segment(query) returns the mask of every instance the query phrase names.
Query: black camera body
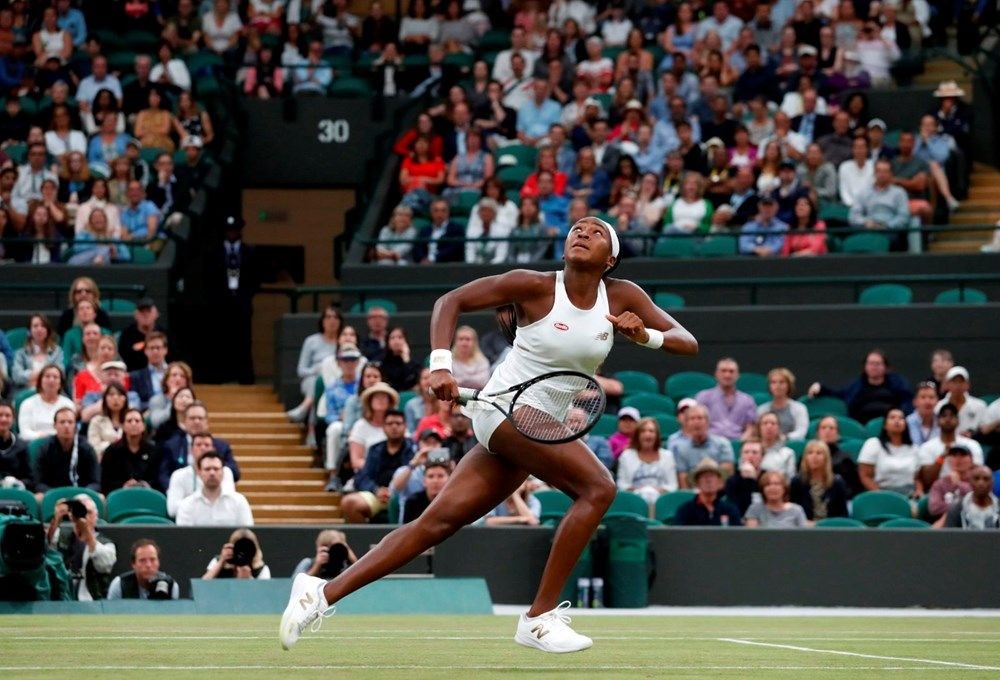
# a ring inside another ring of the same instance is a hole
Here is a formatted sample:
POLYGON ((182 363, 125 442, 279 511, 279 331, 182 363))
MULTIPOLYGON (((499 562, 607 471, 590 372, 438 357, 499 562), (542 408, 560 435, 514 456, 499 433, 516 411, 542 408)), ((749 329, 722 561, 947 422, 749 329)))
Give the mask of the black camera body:
POLYGON ((250 566, 257 552, 256 544, 249 538, 244 537, 235 541, 233 545, 233 554, 230 561, 233 566, 250 566))
POLYGON ((335 543, 325 548, 328 555, 328 561, 322 567, 319 572, 318 576, 327 580, 335 578, 346 568, 348 560, 348 551, 346 546, 342 543, 335 543))
POLYGON ((83 502, 77 499, 66 499, 66 503, 69 509, 71 516, 74 520, 87 518, 88 508, 83 502))
POLYGON ((148 597, 149 600, 167 600, 171 599, 171 582, 167 579, 159 576, 149 582, 148 597))

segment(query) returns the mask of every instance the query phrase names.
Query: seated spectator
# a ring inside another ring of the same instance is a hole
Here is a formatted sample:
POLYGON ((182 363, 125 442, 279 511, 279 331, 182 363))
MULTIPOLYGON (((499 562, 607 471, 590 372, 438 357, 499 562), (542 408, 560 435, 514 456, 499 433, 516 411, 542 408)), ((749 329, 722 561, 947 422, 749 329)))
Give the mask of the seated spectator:
POLYGON ((121 211, 121 219, 123 231, 123 239, 143 242, 156 237, 162 216, 156 206, 147 199, 142 183, 137 180, 128 181, 127 190, 127 203, 121 211))
POLYGON ((902 131, 899 136, 898 151, 892 160, 892 169, 893 183, 907 192, 909 213, 919 218, 922 223, 927 224, 931 222, 933 217, 933 210, 928 200, 929 192, 929 183, 928 178, 930 171, 928 163, 914 155, 915 137, 913 133, 908 131, 902 131))
POLYGON ((58 25, 58 15, 55 7, 50 6, 45 8, 42 14, 42 21, 38 31, 32 35, 32 50, 36 57, 36 66, 43 66, 48 59, 53 58, 57 59, 60 64, 66 64, 73 52, 73 43, 71 33, 58 25))
POLYGON ((201 489, 181 500, 177 509, 176 522, 177 526, 252 526, 254 522, 250 506, 246 498, 234 490, 226 489, 223 484, 225 466, 219 453, 211 449, 203 453, 197 461, 197 471, 201 484, 201 489))
POLYGON ((74 209, 79 210, 79 205, 90 199, 92 190, 92 186, 97 177, 91 177, 90 170, 87 164, 85 153, 77 152, 70 152, 63 157, 60 168, 58 192, 57 196, 59 201, 74 209))
POLYGON ((910 439, 903 411, 897 408, 893 408, 888 411, 880 436, 867 439, 858 456, 859 472, 862 485, 868 490, 892 490, 907 496, 923 496, 923 485, 918 473, 920 465, 918 454, 910 439))
POLYGON ((982 463, 974 463, 972 450, 967 445, 959 443, 952 443, 947 447, 946 456, 950 468, 947 474, 942 475, 930 485, 928 511, 932 517, 937 518, 946 513, 954 503, 972 491, 969 479, 974 467, 982 463))
POLYGON ((534 146, 548 134, 550 126, 559 122, 561 114, 561 109, 558 103, 552 99, 549 84, 544 78, 534 78, 532 84, 532 96, 518 109, 516 127, 518 139, 524 144, 534 146))
POLYGON ((706 233, 710 226, 713 209, 711 203, 703 198, 704 188, 704 180, 697 172, 687 172, 682 181, 680 195, 671 204, 664 215, 663 222, 663 233, 668 234, 683 234, 706 233))
POLYGON ((533 526, 538 524, 541 512, 541 503, 529 490, 527 479, 521 486, 504 501, 492 510, 485 516, 484 521, 487 526, 525 525, 533 526))
POLYGON ((799 196, 794 203, 794 212, 789 231, 786 233, 782 256, 791 257, 813 256, 828 253, 826 239, 826 223, 822 220, 818 220, 816 206, 808 196, 799 196))
POLYGON ((764 144, 762 152, 758 155, 758 173, 755 187, 762 196, 769 193, 778 186, 780 182, 779 175, 782 162, 780 145, 775 141, 769 141, 764 144))
POLYGON ((131 570, 115 577, 109 585, 107 600, 131 599, 150 600, 179 599, 179 585, 173 578, 160 570, 160 549, 157 543, 151 539, 140 538, 131 545, 130 556, 131 570))
POLYGON ((296 407, 285 413, 291 422, 305 422, 314 404, 314 394, 316 386, 316 379, 320 372, 321 365, 326 358, 334 355, 338 348, 337 339, 343 326, 343 318, 339 309, 331 304, 324 311, 319 320, 319 332, 311 334, 304 340, 297 365, 297 374, 300 379, 300 390, 304 400, 296 407))
MULTIPOLYGON (((176 516, 182 502, 187 498, 198 492, 202 486, 202 480, 198 471, 198 464, 202 456, 209 451, 215 452, 213 437, 207 433, 192 435, 191 446, 192 463, 176 470, 171 474, 169 484, 165 490, 167 502, 167 513, 172 517, 176 516)), ((231 469, 225 466, 222 472, 221 487, 223 491, 235 492, 235 484, 231 469)), ((154 477, 153 485, 157 483, 154 477)))
POLYGON ((481 389, 490 378, 490 365, 488 360, 482 352, 479 343, 478 333, 471 326, 461 326, 456 331, 452 349, 453 353, 453 375, 460 387, 469 387, 477 389, 481 389))
POLYGON ((517 112, 512 108, 504 103, 504 86, 496 80, 490 80, 486 86, 486 100, 476 105, 473 112, 474 124, 483 134, 485 146, 493 148, 499 140, 509 140, 516 137, 517 112))
MULTIPOLYGON (((111 572, 117 559, 117 552, 115 544, 97 531, 98 510, 94 500, 88 495, 82 493, 70 499, 65 499, 56 504, 53 517, 48 525, 46 535, 48 546, 57 550, 61 553, 66 568, 72 578, 72 592, 77 601, 94 601, 106 598, 111 580, 111 572), (62 522, 69 522, 71 526, 62 527, 62 522)), ((67 486, 70 484, 58 484, 55 486, 67 486)))
POLYGON ((641 416, 639 410, 634 407, 621 407, 617 413, 617 429, 608 439, 613 458, 617 461, 624 451, 629 445, 637 429, 641 416))
POLYGON ((968 449, 975 465, 984 464, 984 454, 980 443, 959 433, 960 421, 960 412, 954 404, 944 403, 937 410, 937 436, 930 438, 919 446, 918 452, 921 478, 925 489, 929 489, 935 481, 950 474, 948 451, 955 444, 968 449))
POLYGON ((104 448, 101 459, 101 491, 105 496, 117 489, 134 487, 151 488, 156 482, 156 447, 147 439, 145 423, 140 409, 127 408, 123 420, 122 435, 119 440, 104 448))
POLYGON ((795 376, 788 368, 774 368, 768 372, 768 388, 772 400, 757 407, 758 416, 768 413, 774 413, 778 418, 781 432, 789 439, 804 439, 809 425, 809 416, 805 405, 793 399, 795 388, 795 376))
POLYGON ((423 467, 422 482, 422 489, 408 497, 402 509, 402 515, 399 523, 407 523, 416 519, 423 513, 444 487, 451 475, 452 468, 450 461, 429 459, 423 467))
POLYGON ((77 420, 74 408, 63 407, 57 410, 53 419, 55 433, 42 448, 37 463, 35 486, 36 496, 40 500, 49 489, 70 486, 75 486, 100 491, 100 465, 93 449, 81 436, 77 437, 77 420))
POLYGON ((399 30, 399 39, 403 46, 406 53, 415 54, 424 52, 428 45, 438 40, 440 29, 438 18, 433 15, 430 5, 423 0, 416 0, 408 5, 407 15, 401 19, 399 30))
POLYGON ((450 471, 454 466, 449 451, 441 445, 445 437, 436 429, 431 427, 419 431, 415 439, 415 452, 409 463, 396 469, 391 480, 390 489, 393 495, 397 497, 402 515, 398 518, 402 524, 406 522, 405 508, 408 501, 413 495, 421 493, 424 489, 423 478, 425 467, 432 462, 447 464, 450 471))
MULTIPOLYGON (((163 384, 168 368, 165 358, 168 350, 167 336, 158 330, 153 330, 147 335, 145 340, 132 344, 141 346, 146 360, 145 366, 129 373, 130 385, 140 399, 140 408, 147 408, 152 398, 163 391, 163 384)), ((147 299, 139 302, 152 302, 147 299)))
POLYGON ((520 210, 517 215, 517 221, 510 234, 518 239, 511 241, 508 248, 508 262, 521 264, 541 261, 550 245, 550 241, 543 238, 550 230, 542 221, 537 199, 530 197, 526 197, 521 200, 520 210))
POLYGON ((144 147, 161 148, 172 153, 175 147, 171 134, 175 128, 175 119, 171 112, 162 108, 163 97, 159 89, 153 87, 148 94, 148 106, 139 112, 135 120, 133 130, 135 135, 144 147))
POLYGON ((47 151, 43 142, 29 143, 26 163, 17 169, 17 179, 11 191, 11 196, 10 200, 15 211, 21 214, 28 214, 28 202, 42 199, 41 186, 46 179, 55 181, 58 186, 58 176, 46 166, 46 159, 47 151))
MULTIPOLYGON (((89 226, 91 213, 98 209, 104 212, 108 232, 120 234, 121 230, 120 213, 119 208, 109 200, 109 188, 108 181, 102 178, 96 178, 91 185, 91 194, 89 198, 78 206, 75 218, 75 233, 80 234, 85 232, 89 226)), ((110 321, 102 323, 106 323, 110 326, 110 321)))
POLYGON ((47 152, 59 161, 67 154, 71 152, 85 153, 87 149, 87 141, 83 132, 72 128, 72 121, 69 109, 66 105, 57 105, 52 108, 50 129, 45 134, 45 141, 47 152))
POLYGON ((993 483, 992 471, 989 467, 982 465, 972 469, 969 479, 972 491, 952 504, 946 515, 935 523, 934 527, 957 528, 979 530, 1000 529, 1000 501, 992 491, 993 483))
MULTIPOLYGON (((588 207, 594 209, 603 209, 607 207, 611 189, 610 179, 606 171, 598 166, 593 148, 584 146, 577 154, 577 164, 575 173, 570 177, 568 183, 569 193, 573 198, 586 200, 588 207)), ((556 176, 552 175, 555 182, 556 176)))
POLYGON ((384 442, 386 438, 384 424, 386 413, 396 410, 399 402, 398 393, 386 383, 379 381, 364 389, 360 396, 361 417, 350 426, 348 438, 349 463, 354 475, 362 470, 365 464, 367 451, 377 444, 384 442))
MULTIPOLYGON (((328 529, 320 532, 316 539, 316 555, 311 558, 307 557, 302 559, 293 571, 293 577, 301 573, 305 573, 311 576, 327 579, 334 578, 350 565, 357 561, 357 557, 347 543, 346 535, 340 531, 328 529)), ((375 2, 373 6, 379 4, 375 2)))
POLYGON ((761 415, 758 421, 757 428, 764 451, 764 455, 761 465, 761 470, 776 470, 782 472, 788 480, 795 475, 795 456, 794 451, 785 445, 786 437, 782 434, 777 414, 768 412, 761 415))
POLYGON ((177 361, 169 364, 162 383, 162 394, 154 395, 150 400, 148 412, 151 427, 155 430, 155 439, 159 444, 166 441, 181 429, 177 419, 195 399, 192 389, 193 381, 193 375, 190 367, 184 362, 177 361))
POLYGON ((940 133, 937 120, 934 116, 928 114, 921 118, 913 155, 927 163, 932 178, 938 191, 945 200, 951 212, 956 210, 960 205, 953 195, 949 181, 944 168, 955 148, 955 140, 949 135, 940 133))
POLYGON ((723 494, 725 499, 737 507, 742 516, 753 503, 760 502, 761 498, 759 480, 761 473, 761 462, 763 458, 763 447, 759 439, 749 438, 742 442, 738 464, 736 472, 726 479, 723 494))
POLYGON ((935 411, 938 401, 938 393, 937 384, 933 381, 923 381, 917 385, 916 391, 913 401, 913 410, 907 417, 907 422, 911 437, 915 445, 921 446, 926 442, 940 435, 935 411))
POLYGON ((307 56, 291 67, 292 92, 296 94, 325 95, 333 79, 333 70, 329 63, 323 62, 323 43, 318 40, 312 40, 309 44, 307 56))
POLYGON ((739 376, 739 366, 733 358, 725 357, 717 362, 715 376, 717 383, 716 387, 704 390, 695 395, 696 401, 707 408, 711 424, 710 432, 731 439, 741 438, 752 434, 756 421, 756 406, 752 397, 736 389, 736 382, 739 376))
POLYGON ((799 197, 808 197, 808 191, 799 181, 796 174, 796 167, 793 162, 786 160, 780 163, 778 167, 778 181, 776 186, 769 191, 768 195, 778 203, 777 219, 789 225, 793 221, 795 203, 799 197))
POLYGON ((179 138, 183 140, 196 137, 205 145, 211 144, 214 139, 214 130, 210 116, 198 103, 188 91, 182 91, 178 96, 176 110, 176 116, 174 120, 175 131, 179 138))
POLYGON ((755 219, 743 225, 739 241, 739 253, 747 255, 755 255, 759 257, 770 257, 780 255, 785 247, 785 235, 788 230, 788 225, 777 217, 778 207, 777 201, 770 195, 766 195, 758 201, 758 213, 755 219))
POLYGON ((838 168, 838 192, 840 202, 852 208, 861 195, 874 186, 874 163, 869 156, 869 147, 867 139, 862 136, 853 138, 852 147, 852 158, 840 164, 838 168))
POLYGON ((338 337, 336 353, 325 358, 320 365, 318 377, 323 382, 323 392, 316 410, 317 418, 315 436, 316 442, 325 442, 320 447, 330 479, 327 491, 339 490, 339 480, 337 476, 344 452, 343 433, 349 431, 360 415, 358 407, 358 396, 361 391, 381 380, 381 369, 377 366, 361 362, 364 358, 352 340, 356 341, 356 334, 351 326, 345 326, 338 337))
POLYGON ((789 501, 789 484, 784 474, 780 471, 770 470, 762 473, 759 481, 762 494, 762 499, 752 504, 748 509, 744 517, 745 526, 753 528, 800 528, 811 526, 801 505, 789 501))
POLYGON ((852 157, 853 141, 854 137, 851 133, 850 124, 850 116, 845 110, 840 110, 833 115, 831 124, 832 131, 817 138, 817 142, 826 160, 836 167, 847 161, 852 157))
POLYGON ((417 233, 416 229, 412 225, 413 209, 404 205, 399 205, 394 208, 388 224, 380 229, 374 251, 373 260, 382 265, 404 265, 410 262, 410 256, 417 233))
MULTIPOLYGON (((193 435, 210 432, 208 410, 202 402, 194 401, 184 410, 180 425, 183 428, 163 444, 158 476, 158 488, 162 490, 167 489, 173 472, 195 462, 191 448, 193 435)), ((213 438, 213 448, 217 455, 232 472, 234 481, 238 481, 240 477, 239 467, 228 442, 219 438, 213 438)))
POLYGON ((233 9, 229 0, 214 0, 211 10, 203 14, 201 18, 201 30, 203 34, 205 47, 221 55, 235 52, 239 45, 239 40, 244 30, 244 26, 239 16, 233 9))
POLYGON ((14 406, 9 402, 0 400, 0 489, 18 488, 30 491, 34 490, 34 480, 29 459, 27 443, 12 432, 15 419, 14 406))
POLYGON ((903 377, 892 371, 886 353, 879 349, 873 349, 866 356, 861 375, 842 389, 835 389, 815 381, 810 387, 807 394, 811 397, 833 395, 846 402, 849 416, 862 423, 883 415, 891 408, 901 409, 906 413, 911 412, 913 395, 909 385, 903 377))
POLYGON ((847 485, 850 498, 865 491, 858 474, 857 465, 852 456, 840 448, 839 424, 835 416, 825 416, 820 419, 816 431, 816 439, 827 445, 830 454, 833 472, 843 479, 847 485))
MULTIPOLYGON (((384 411, 382 419, 383 439, 369 447, 364 456, 363 466, 356 472, 354 479, 354 492, 342 497, 341 506, 345 519, 349 523, 367 523, 387 508, 391 494, 390 485, 394 473, 399 467, 409 464, 415 453, 415 447, 412 441, 406 437, 405 415, 393 407, 384 411)), ((352 450, 352 462, 354 457, 352 450)))
POLYGON ((68 410, 73 413, 75 426, 75 406, 72 400, 65 396, 65 378, 60 365, 48 364, 41 368, 38 374, 36 384, 36 394, 29 397, 18 408, 18 437, 27 442, 43 437, 51 436, 56 433, 55 418, 60 411, 68 410))
MULTIPOLYGON (((79 367, 73 379, 73 388, 72 393, 74 401, 81 407, 85 396, 89 393, 95 393, 102 394, 106 384, 103 364, 115 361, 117 354, 114 338, 108 335, 100 334, 95 342, 96 352, 91 353, 90 348, 85 345, 84 352, 87 358, 86 363, 79 367)), ((85 329, 90 331, 87 335, 93 336, 92 324, 88 323, 85 329)))
POLYGON ((834 470, 828 445, 820 440, 812 440, 806 444, 798 474, 792 479, 789 498, 793 502, 802 507, 808 520, 814 521, 831 517, 848 517, 847 500, 851 493, 846 483, 834 470))
POLYGON ((253 531, 247 528, 242 528, 234 531, 222 548, 218 556, 212 558, 201 579, 229 578, 262 580, 271 579, 271 572, 265 561, 259 540, 253 531))
POLYGON ((902 245, 901 238, 905 235, 900 232, 908 227, 911 220, 907 195, 905 191, 893 183, 891 162, 885 159, 880 159, 874 163, 874 183, 854 196, 849 215, 851 227, 882 231, 889 230, 897 232, 897 236, 894 240, 894 246, 899 249, 902 245))
POLYGON ((460 262, 464 260, 464 230, 460 225, 449 220, 449 206, 446 199, 436 199, 430 204, 431 223, 419 230, 417 235, 418 241, 413 247, 412 253, 414 261, 418 263, 451 262, 460 262))
POLYGON ((734 126, 733 137, 733 143, 727 150, 727 157, 729 165, 738 169, 749 168, 755 167, 757 162, 758 148, 751 144, 748 129, 744 126, 739 124, 734 126))
MULTIPOLYGON (((176 58, 169 42, 160 42, 157 52, 158 63, 151 68, 150 79, 166 90, 173 93, 190 90, 191 86, 191 76, 185 63, 182 59, 176 58)), ((258 72, 261 67, 258 63, 258 72)), ((280 86, 277 91, 280 92, 280 86)))
POLYGON ((886 145, 885 140, 887 125, 881 118, 874 118, 868 122, 867 129, 867 134, 869 142, 869 154, 873 161, 884 159, 891 161, 896 154, 896 149, 890 147, 886 145))
MULTIPOLYGON (((675 514, 674 523, 679 526, 742 526, 742 515, 737 507, 727 500, 720 498, 719 493, 723 485, 723 473, 718 463, 710 458, 704 458, 692 470, 692 482, 697 491, 697 496, 681 505, 675 514)), ((732 452, 730 448, 730 471, 732 467, 732 452)))
POLYGON ((409 390, 414 388, 418 382, 421 365, 417 362, 413 358, 405 329, 398 326, 389 331, 386 349, 381 364, 383 379, 398 391, 409 390))
POLYGON ((499 205, 493 199, 483 198, 479 202, 470 216, 466 229, 465 262, 471 264, 498 264, 506 262, 509 256, 510 241, 502 240, 479 240, 483 239, 504 239, 510 235, 512 225, 508 225, 499 221, 499 205))
POLYGON ((457 153, 452 159, 448 167, 447 186, 443 192, 446 196, 465 191, 481 191, 486 177, 491 177, 494 173, 493 157, 482 149, 482 133, 473 128, 464 133, 465 153, 457 153))
POLYGON ((29 318, 28 333, 23 346, 15 349, 10 370, 10 375, 14 390, 36 387, 41 369, 50 364, 61 366, 65 364, 62 348, 58 345, 56 333, 51 323, 44 314, 34 314, 29 318))
POLYGON ((734 467, 734 455, 732 445, 729 439, 723 436, 710 433, 709 411, 705 406, 698 404, 687 408, 685 416, 684 430, 686 436, 678 439, 671 444, 677 466, 679 484, 681 488, 690 488, 691 484, 688 479, 688 475, 704 458, 709 458, 717 464, 721 473, 726 476, 732 474, 734 467))
POLYGON ((98 266, 131 261, 131 253, 127 245, 119 242, 107 242, 121 240, 124 236, 120 229, 114 232, 110 227, 107 214, 102 208, 96 208, 90 211, 87 223, 81 231, 76 232, 75 242, 65 254, 67 258, 67 264, 74 265, 98 266))
POLYGON ((105 451, 109 446, 122 439, 125 413, 128 407, 127 394, 124 386, 119 383, 110 382, 105 389, 101 401, 101 413, 92 418, 87 429, 87 439, 100 461, 105 451))
POLYGON ((801 102, 801 113, 793 113, 786 111, 792 118, 791 125, 793 130, 801 136, 807 144, 811 144, 833 131, 832 118, 826 114, 826 103, 818 94, 815 89, 810 88, 803 91, 800 96, 801 102))
POLYGON ((614 65, 611 59, 603 56, 603 41, 598 36, 591 36, 585 40, 586 58, 578 63, 576 69, 576 76, 586 82, 591 94, 606 93, 613 83, 614 65))
POLYGON ((855 47, 861 67, 865 71, 869 74, 873 85, 885 85, 891 82, 890 70, 891 64, 900 58, 900 50, 894 40, 889 40, 876 21, 870 20, 863 25, 855 47))
POLYGON ((987 404, 982 400, 969 394, 970 381, 968 370, 960 366, 953 366, 946 374, 942 387, 946 392, 944 397, 939 403, 937 408, 949 403, 954 405, 958 408, 959 422, 958 431, 965 436, 970 436, 976 431, 987 408, 987 404))
POLYGON ((660 427, 654 418, 643 418, 638 424, 630 439, 629 448, 624 450, 618 460, 617 473, 617 483, 619 489, 633 492, 641 496, 652 507, 659 495, 678 488, 676 469, 673 453, 661 445, 660 427))

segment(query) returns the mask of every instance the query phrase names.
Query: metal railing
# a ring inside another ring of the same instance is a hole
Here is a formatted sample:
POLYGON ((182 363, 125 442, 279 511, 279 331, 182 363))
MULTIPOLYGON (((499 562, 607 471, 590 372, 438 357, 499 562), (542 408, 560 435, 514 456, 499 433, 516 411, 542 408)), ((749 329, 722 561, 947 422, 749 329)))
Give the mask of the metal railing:
MULTIPOLYGON (((53 300, 52 309, 61 309, 65 306, 67 293, 67 283, 24 283, 0 282, 0 296, 10 293, 26 293, 53 294, 53 300)), ((146 295, 147 289, 145 285, 139 284, 125 284, 107 283, 100 285, 102 300, 129 299, 135 301, 146 295)))

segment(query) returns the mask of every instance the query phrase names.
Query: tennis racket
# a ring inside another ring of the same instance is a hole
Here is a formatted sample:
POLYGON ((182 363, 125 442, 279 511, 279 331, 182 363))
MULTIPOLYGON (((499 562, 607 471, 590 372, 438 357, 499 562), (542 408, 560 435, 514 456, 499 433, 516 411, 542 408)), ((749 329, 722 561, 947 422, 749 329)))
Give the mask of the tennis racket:
POLYGON ((479 390, 468 388, 460 388, 458 402, 463 405, 473 401, 489 404, 498 409, 522 435, 531 440, 546 443, 562 443, 575 440, 585 435, 596 423, 605 410, 606 396, 600 385, 593 377, 579 372, 566 370, 548 373, 501 391, 484 394, 479 390))

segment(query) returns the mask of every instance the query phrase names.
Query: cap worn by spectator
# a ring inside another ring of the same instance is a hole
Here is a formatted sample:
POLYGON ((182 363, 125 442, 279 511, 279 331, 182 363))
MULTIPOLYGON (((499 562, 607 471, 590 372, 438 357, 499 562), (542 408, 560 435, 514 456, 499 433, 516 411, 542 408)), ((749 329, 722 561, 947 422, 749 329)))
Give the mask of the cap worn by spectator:
POLYGON ((786 160, 779 163, 779 170, 789 170, 796 171, 796 165, 793 161, 786 160))
POLYGON ((499 211, 499 205, 496 200, 488 197, 482 199, 478 202, 477 207, 481 209, 484 208, 491 210, 495 213, 499 211))
POLYGON ((427 428, 420 432, 418 437, 418 441, 422 442, 431 439, 435 439, 439 444, 442 440, 442 437, 437 431, 432 428, 427 428))
POLYGON ((192 147, 200 149, 203 148, 203 141, 201 137, 196 135, 188 135, 183 141, 181 146, 185 148, 192 147))
POLYGON ((957 98, 964 97, 966 93, 962 88, 958 86, 957 82, 953 80, 946 81, 942 81, 932 95, 937 98, 944 98, 953 97, 957 98))
POLYGON ((624 107, 626 111, 631 110, 635 110, 642 111, 643 107, 642 103, 636 99, 630 99, 624 107))
POLYGON ((360 359, 361 353, 355 345, 349 343, 345 343, 340 348, 337 354, 337 359, 349 361, 360 359))
POLYGON ((626 418, 630 418, 634 420, 638 421, 641 417, 640 413, 638 409, 634 407, 624 407, 618 410, 617 416, 619 419, 626 418))
POLYGON ((709 149, 714 147, 725 148, 725 143, 718 137, 713 137, 705 143, 705 148, 709 149))
POLYGON ((960 377, 968 381, 970 377, 968 370, 961 366, 954 366, 948 370, 945 377, 945 381, 951 380, 957 377, 960 377))
POLYGON ((698 402, 692 398, 688 397, 680 400, 676 407, 676 414, 680 414, 689 408, 693 406, 697 406, 698 402))
POLYGON ((695 484, 703 474, 710 473, 717 475, 721 478, 721 472, 718 464, 712 458, 704 457, 698 464, 693 471, 692 476, 695 484))
POLYGON ((798 56, 811 56, 815 57, 818 56, 818 52, 817 48, 811 45, 799 45, 797 52, 798 56))
POLYGON ((149 309, 156 306, 155 300, 151 297, 146 296, 138 300, 136 304, 136 308, 140 310, 149 309))
POLYGON ((142 144, 140 140, 134 137, 131 137, 126 140, 126 146, 133 146, 141 150, 142 148, 142 144))
POLYGON ((869 121, 867 128, 870 129, 875 128, 879 128, 884 131, 888 129, 886 122, 879 118, 874 118, 869 121))
POLYGON ((497 164, 500 167, 516 166, 518 163, 517 157, 512 154, 503 154, 498 157, 497 164))
POLYGON ((948 448, 947 455, 963 455, 972 456, 972 452, 970 448, 966 445, 961 443, 954 443, 948 448))
POLYGON ((759 205, 763 205, 765 204, 769 205, 773 205, 777 202, 773 196, 766 195, 761 197, 759 201, 759 205))
POLYGON ((101 364, 101 370, 104 371, 116 369, 126 372, 128 369, 126 364, 123 361, 114 360, 108 361, 101 364))

